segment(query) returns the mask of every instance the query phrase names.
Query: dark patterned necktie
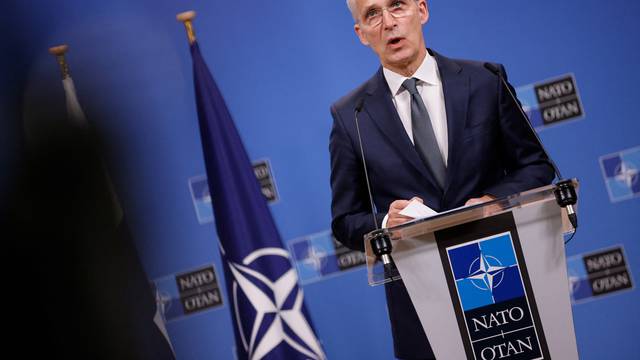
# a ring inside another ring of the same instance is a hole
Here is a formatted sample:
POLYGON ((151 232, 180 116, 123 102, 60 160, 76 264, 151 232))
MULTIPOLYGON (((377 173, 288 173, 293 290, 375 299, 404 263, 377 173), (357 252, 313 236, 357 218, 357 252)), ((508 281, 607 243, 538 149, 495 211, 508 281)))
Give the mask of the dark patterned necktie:
POLYGON ((444 184, 446 172, 446 166, 440 152, 431 121, 423 100, 417 90, 415 78, 411 78, 404 81, 402 85, 411 95, 411 117, 414 145, 423 161, 431 171, 441 189, 444 189, 444 184))

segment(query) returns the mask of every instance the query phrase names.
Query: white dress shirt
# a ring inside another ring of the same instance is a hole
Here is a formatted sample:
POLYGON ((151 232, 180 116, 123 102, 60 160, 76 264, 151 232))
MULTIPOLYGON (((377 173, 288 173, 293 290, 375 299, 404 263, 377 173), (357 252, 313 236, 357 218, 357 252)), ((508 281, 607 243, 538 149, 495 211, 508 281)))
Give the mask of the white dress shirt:
MULTIPOLYGON (((426 56, 422 63, 416 71, 411 77, 418 79, 417 84, 417 89, 426 107, 442 157, 446 167, 448 158, 448 148, 447 119, 442 84, 435 59, 427 52, 426 56)), ((402 83, 408 78, 383 67, 383 73, 391 92, 393 101, 404 128, 410 140, 414 141, 412 132, 411 113, 411 96, 409 92, 402 87, 402 83)))
MULTIPOLYGON (((441 155, 446 167, 448 159, 448 133, 446 111, 442 83, 435 58, 427 52, 426 56, 422 63, 416 71, 411 77, 418 79, 417 84, 417 89, 423 101, 428 112, 441 155)), ((402 87, 403 82, 409 78, 403 76, 383 67, 383 73, 392 95, 392 100, 406 132, 412 143, 414 142, 412 129, 411 116, 411 96, 408 90, 402 87)), ((382 227, 387 227, 388 214, 383 218, 382 227)))

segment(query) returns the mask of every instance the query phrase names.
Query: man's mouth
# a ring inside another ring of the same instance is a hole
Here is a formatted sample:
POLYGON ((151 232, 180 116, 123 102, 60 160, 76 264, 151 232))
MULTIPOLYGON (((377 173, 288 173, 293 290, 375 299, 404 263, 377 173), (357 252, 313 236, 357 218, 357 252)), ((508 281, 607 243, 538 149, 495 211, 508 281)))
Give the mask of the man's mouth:
POLYGON ((403 40, 403 38, 401 37, 392 37, 394 38, 390 38, 387 42, 387 45, 395 45, 399 43, 399 42, 403 40))

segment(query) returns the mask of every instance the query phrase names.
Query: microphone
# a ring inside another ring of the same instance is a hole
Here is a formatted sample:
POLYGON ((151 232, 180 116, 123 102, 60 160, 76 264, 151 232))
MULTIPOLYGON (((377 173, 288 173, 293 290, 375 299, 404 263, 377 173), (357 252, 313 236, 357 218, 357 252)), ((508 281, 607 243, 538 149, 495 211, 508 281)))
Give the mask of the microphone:
POLYGON ((357 115, 362 109, 364 105, 364 97, 360 97, 356 103, 355 110, 355 114, 357 115))
POLYGON ((491 72, 500 78, 501 82, 507 90, 510 96, 516 105, 529 129, 533 135, 551 164, 558 179, 554 192, 558 205, 566 208, 569 219, 574 229, 577 229, 578 225, 577 215, 573 207, 577 202, 577 196, 575 189, 571 180, 563 178, 558 167, 550 156, 532 125, 528 117, 522 108, 516 97, 507 83, 500 68, 494 64, 485 61, 484 67, 491 72))
POLYGON ((366 183, 375 229, 372 233, 372 237, 370 240, 371 247, 375 255, 382 260, 385 270, 385 272, 392 271, 394 265, 390 256, 392 249, 391 241, 384 229, 381 230, 377 222, 375 205, 373 199, 368 173, 361 135, 359 127, 358 116, 364 105, 365 98, 362 97, 357 100, 354 112, 355 123, 364 171, 366 183))

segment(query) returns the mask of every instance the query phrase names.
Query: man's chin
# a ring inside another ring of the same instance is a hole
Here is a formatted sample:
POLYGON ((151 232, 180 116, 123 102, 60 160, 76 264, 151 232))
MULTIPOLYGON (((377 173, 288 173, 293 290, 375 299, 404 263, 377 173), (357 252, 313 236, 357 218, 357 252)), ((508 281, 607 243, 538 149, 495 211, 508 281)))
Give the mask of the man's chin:
POLYGON ((399 50, 392 53, 387 53, 383 65, 388 68, 395 69, 404 69, 413 65, 417 66, 418 64, 414 64, 419 57, 419 51, 414 51, 409 48, 404 48, 399 50))
POLYGON ((391 68, 404 68, 408 66, 411 62, 412 57, 408 56, 393 56, 395 57, 390 57, 386 59, 386 67, 391 68))

